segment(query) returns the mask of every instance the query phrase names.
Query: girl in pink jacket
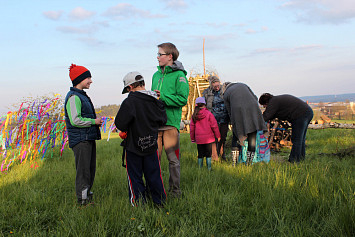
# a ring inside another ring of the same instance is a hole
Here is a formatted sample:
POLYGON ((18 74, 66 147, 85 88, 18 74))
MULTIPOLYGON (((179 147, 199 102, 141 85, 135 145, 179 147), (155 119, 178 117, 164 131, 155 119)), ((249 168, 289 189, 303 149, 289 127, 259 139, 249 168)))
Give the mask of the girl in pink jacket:
POLYGON ((220 134, 217 122, 215 118, 211 112, 207 110, 206 106, 206 102, 204 97, 198 97, 195 102, 196 106, 190 122, 190 136, 192 142, 197 143, 198 155, 198 164, 200 168, 203 166, 203 158, 206 157, 206 163, 209 171, 211 169, 212 142, 213 144, 216 138, 220 141, 220 134))

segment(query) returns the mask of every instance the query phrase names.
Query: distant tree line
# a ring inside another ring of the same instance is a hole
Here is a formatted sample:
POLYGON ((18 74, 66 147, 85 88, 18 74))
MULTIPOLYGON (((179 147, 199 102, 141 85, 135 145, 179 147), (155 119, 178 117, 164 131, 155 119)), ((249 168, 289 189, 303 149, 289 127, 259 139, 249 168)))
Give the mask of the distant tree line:
POLYGON ((96 113, 98 113, 98 116, 103 117, 108 117, 110 116, 115 117, 120 107, 120 105, 113 104, 111 105, 106 105, 96 108, 95 109, 96 113))

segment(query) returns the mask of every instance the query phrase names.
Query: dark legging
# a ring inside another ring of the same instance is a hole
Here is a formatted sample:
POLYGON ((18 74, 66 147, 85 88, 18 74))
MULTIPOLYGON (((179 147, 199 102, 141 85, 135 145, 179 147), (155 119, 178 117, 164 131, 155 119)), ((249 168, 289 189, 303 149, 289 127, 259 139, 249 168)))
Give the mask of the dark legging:
POLYGON ((248 151, 253 152, 255 152, 256 146, 256 136, 257 132, 255 130, 255 132, 247 134, 248 138, 247 137, 248 143, 248 151))
POLYGON ((197 144, 198 154, 198 158, 205 158, 203 157, 210 158, 212 155, 212 143, 207 143, 209 144, 197 144))

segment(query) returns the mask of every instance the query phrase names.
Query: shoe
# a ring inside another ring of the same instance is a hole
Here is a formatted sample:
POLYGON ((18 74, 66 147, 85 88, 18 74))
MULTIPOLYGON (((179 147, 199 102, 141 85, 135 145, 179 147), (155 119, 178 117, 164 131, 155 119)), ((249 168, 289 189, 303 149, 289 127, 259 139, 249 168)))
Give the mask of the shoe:
POLYGON ((90 191, 87 195, 88 200, 91 201, 93 200, 93 197, 94 193, 90 191))
POLYGON ((253 160, 254 158, 255 152, 252 152, 248 151, 247 154, 246 165, 250 165, 253 164, 253 160))
POLYGON ((158 209, 164 209, 164 205, 162 203, 158 204, 159 203, 154 203, 154 207, 158 209))
POLYGON ((235 149, 236 150, 232 150, 232 158, 233 164, 231 165, 235 166, 236 166, 236 165, 238 162, 239 154, 239 150, 235 149))
POLYGON ((180 191, 180 193, 176 193, 170 192, 168 194, 170 198, 176 199, 174 198, 178 199, 181 198, 182 194, 180 191))
POLYGON ((165 204, 160 204, 154 203, 154 208, 158 209, 157 210, 165 212, 168 216, 169 214, 169 210, 163 205, 165 204))
POLYGON ((78 200, 78 205, 81 207, 85 207, 89 205, 94 205, 94 201, 93 203, 92 201, 88 199, 84 199, 82 200, 78 200))

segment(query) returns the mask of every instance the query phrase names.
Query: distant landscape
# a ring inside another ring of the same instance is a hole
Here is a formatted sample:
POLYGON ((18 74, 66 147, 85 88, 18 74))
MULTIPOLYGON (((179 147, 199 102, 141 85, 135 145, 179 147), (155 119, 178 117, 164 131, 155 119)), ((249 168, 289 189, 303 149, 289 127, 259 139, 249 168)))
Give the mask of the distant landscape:
MULTIPOLYGON (((329 103, 338 102, 355 102, 355 93, 348 93, 346 94, 324 95, 312 96, 308 96, 298 97, 301 99, 310 103, 324 103, 331 102, 329 103)), ((100 114, 100 116, 115 116, 119 108, 119 105, 115 104, 111 104, 107 105, 99 106, 95 108, 96 112, 100 114)), ((0 112, 0 117, 6 117, 7 112, 12 110, 7 109, 3 111, 5 112, 0 112)), ((18 110, 17 106, 16 108, 13 108, 13 112, 18 110)), ((44 99, 48 99, 47 97, 43 97, 44 99)), ((39 98, 36 99, 40 99, 40 96, 39 98)))
POLYGON ((299 97, 299 98, 305 101, 307 101, 311 103, 330 102, 342 102, 351 101, 355 102, 355 93, 350 93, 346 94, 328 95, 310 96, 299 97))

